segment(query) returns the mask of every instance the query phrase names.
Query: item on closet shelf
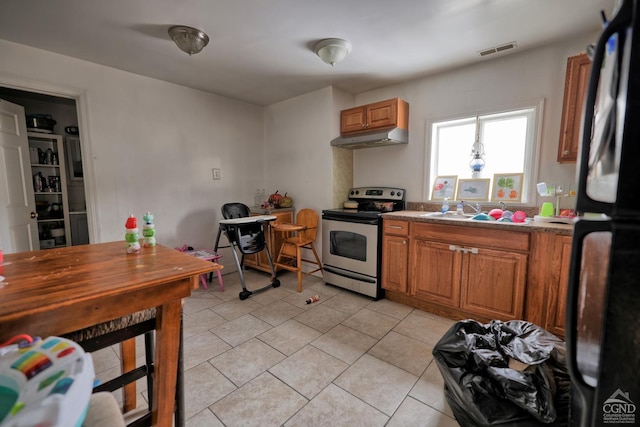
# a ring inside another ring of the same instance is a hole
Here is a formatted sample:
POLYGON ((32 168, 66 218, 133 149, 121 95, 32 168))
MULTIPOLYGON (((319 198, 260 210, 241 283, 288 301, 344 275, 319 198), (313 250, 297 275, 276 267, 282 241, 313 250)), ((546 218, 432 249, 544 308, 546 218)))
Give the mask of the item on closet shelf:
POLYGON ((125 226, 126 230, 125 233, 126 247, 126 251, 128 254, 133 253, 139 253, 140 249, 140 244, 138 240, 139 236, 137 225, 137 221, 134 215, 132 213, 127 220, 125 226))
POLYGON ((79 130, 77 126, 68 126, 66 127, 65 128, 65 132, 70 135, 75 135, 75 136, 79 135, 79 130))
POLYGON ((145 222, 143 226, 143 236, 144 240, 143 247, 152 247, 156 245, 155 232, 155 227, 153 223, 154 216, 148 211, 144 216, 143 214, 143 219, 145 222))
POLYGON ((34 180, 34 190, 36 193, 43 192, 47 186, 46 180, 44 176, 43 176, 41 172, 37 172, 39 173, 34 174, 33 178, 34 180))
POLYGON ((27 130, 36 132, 49 133, 53 133, 54 127, 57 123, 50 114, 27 114, 26 117, 27 130))

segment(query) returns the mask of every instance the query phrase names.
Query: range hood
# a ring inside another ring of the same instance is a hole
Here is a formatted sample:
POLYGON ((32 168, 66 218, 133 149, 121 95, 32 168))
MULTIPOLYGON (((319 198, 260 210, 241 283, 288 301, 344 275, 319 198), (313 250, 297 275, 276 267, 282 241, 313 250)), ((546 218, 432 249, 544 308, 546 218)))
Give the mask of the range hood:
POLYGON ((331 145, 343 148, 357 149, 361 148, 376 147, 389 145, 406 144, 408 143, 408 130, 397 127, 391 129, 374 131, 374 132, 363 133, 349 136, 341 136, 331 141, 331 145))

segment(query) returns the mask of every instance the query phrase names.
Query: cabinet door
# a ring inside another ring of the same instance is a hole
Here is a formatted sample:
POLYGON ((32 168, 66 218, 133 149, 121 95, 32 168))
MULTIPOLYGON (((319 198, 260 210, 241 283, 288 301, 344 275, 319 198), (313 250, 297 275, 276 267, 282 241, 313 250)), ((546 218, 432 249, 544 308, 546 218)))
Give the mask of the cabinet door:
POLYGON ((382 288, 405 293, 407 292, 409 246, 407 237, 388 235, 383 235, 382 250, 382 288))
POLYGON ((560 163, 572 163, 576 162, 579 143, 581 121, 581 117, 590 70, 591 62, 586 54, 581 54, 568 58, 567 65, 560 137, 557 160, 560 163))
POLYGON ((468 252, 464 254, 463 273, 461 284, 462 292, 460 308, 466 311, 494 319, 507 320, 522 318, 524 305, 524 295, 527 267, 527 255, 523 254, 480 248, 477 253, 468 252))
POLYGON ((461 254, 452 249, 452 245, 417 239, 413 239, 411 243, 411 259, 410 263, 411 277, 410 281, 411 287, 411 294, 418 298, 452 307, 458 307, 460 299, 461 254))
POLYGON ((548 331, 561 337, 565 337, 565 319, 567 290, 569 278, 569 274, 571 250, 572 240, 571 236, 560 236, 556 238, 556 243, 553 251, 554 255, 554 259, 558 260, 559 264, 557 267, 558 276, 550 280, 548 290, 547 321, 545 327, 548 331))
POLYGON ((361 106, 341 111, 341 133, 346 133, 362 131, 366 129, 367 121, 367 113, 366 106, 361 106))
POLYGON ((397 122, 397 98, 368 105, 367 112, 367 129, 373 129, 391 127, 395 126, 397 122))

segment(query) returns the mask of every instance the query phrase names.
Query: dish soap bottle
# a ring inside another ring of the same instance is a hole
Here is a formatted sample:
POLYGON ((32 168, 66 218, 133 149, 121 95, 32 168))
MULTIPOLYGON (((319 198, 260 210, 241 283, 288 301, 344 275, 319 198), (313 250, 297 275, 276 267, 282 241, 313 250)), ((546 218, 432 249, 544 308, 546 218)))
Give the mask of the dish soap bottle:
POLYGON ((441 213, 445 214, 448 210, 449 212, 449 202, 448 198, 445 198, 442 204, 441 209, 441 213))
POLYGON ((463 205, 462 201, 461 201, 457 203, 456 212, 456 214, 461 215, 463 215, 464 214, 463 205))

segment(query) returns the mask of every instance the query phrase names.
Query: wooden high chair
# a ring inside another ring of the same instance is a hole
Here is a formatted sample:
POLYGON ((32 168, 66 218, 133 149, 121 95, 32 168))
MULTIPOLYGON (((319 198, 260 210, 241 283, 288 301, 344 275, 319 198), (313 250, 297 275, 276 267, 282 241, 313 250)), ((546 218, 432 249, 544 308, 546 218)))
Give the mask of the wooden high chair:
POLYGON ((314 245, 317 233, 319 218, 318 214, 312 209, 302 209, 296 214, 296 224, 279 223, 271 225, 272 232, 284 233, 283 242, 279 253, 276 259, 275 266, 291 271, 297 272, 298 288, 298 292, 302 292, 302 274, 310 275, 315 272, 322 270, 322 265, 314 245), (310 249, 314 256, 315 260, 303 259, 302 254, 302 248, 310 249), (312 263, 318 267, 310 271, 302 272, 302 262, 312 263))

